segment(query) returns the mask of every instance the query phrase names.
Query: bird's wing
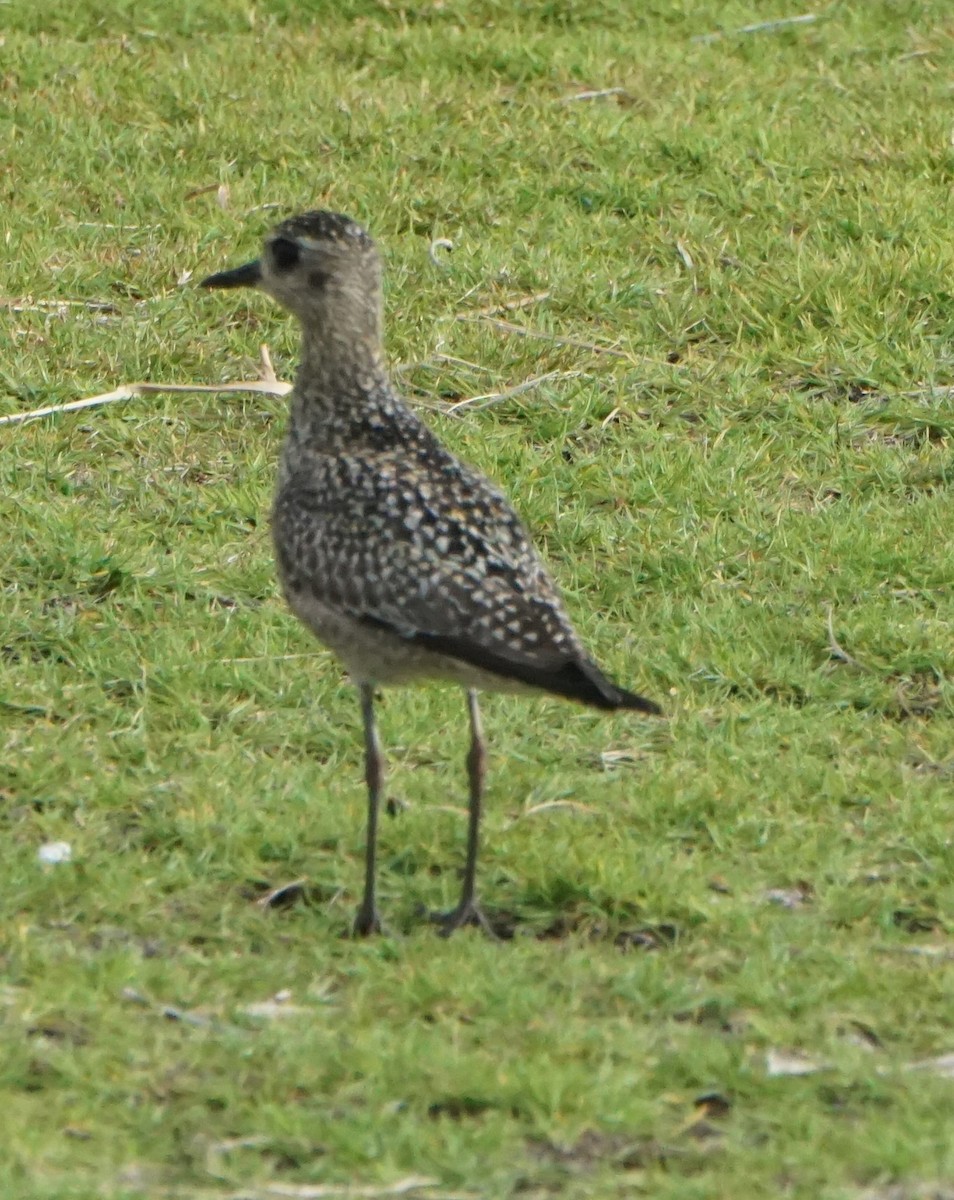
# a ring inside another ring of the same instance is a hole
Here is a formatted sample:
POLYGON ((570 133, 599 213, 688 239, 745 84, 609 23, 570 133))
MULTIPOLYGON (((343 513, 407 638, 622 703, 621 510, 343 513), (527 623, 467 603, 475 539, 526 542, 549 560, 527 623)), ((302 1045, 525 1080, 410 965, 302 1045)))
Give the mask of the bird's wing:
POLYGON ((409 638, 421 634, 472 639, 534 662, 578 650, 578 642, 558 594, 524 527, 503 496, 489 482, 452 460, 440 470, 421 471, 389 455, 313 457, 306 472, 295 475, 280 491, 273 516, 283 575, 319 598, 357 617, 376 621, 409 638))
POLYGON ((320 601, 436 653, 448 655, 500 676, 610 708, 626 703, 627 694, 607 680, 584 652, 555 587, 521 522, 500 492, 481 476, 451 458, 426 470, 391 455, 315 456, 281 487, 272 516, 281 572, 289 589, 309 591, 320 601))
POLYGON ((501 678, 560 694, 603 709, 628 708, 657 713, 657 705, 612 683, 586 654, 566 613, 559 594, 521 521, 495 486, 445 452, 431 450, 424 461, 395 454, 309 455, 304 467, 282 484, 274 507, 273 524, 280 569, 287 589, 304 592, 356 619, 387 630, 425 650, 455 658, 501 678))

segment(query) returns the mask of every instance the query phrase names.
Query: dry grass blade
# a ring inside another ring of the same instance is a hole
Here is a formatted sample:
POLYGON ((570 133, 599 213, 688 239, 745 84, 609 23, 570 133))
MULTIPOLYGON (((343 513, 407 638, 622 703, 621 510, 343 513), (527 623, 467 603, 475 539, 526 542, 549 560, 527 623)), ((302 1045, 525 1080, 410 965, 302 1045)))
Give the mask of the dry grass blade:
POLYGON ((263 343, 260 347, 261 377, 262 382, 276 383, 278 382, 271 358, 269 348, 267 344, 263 343))
POLYGON ((540 376, 530 378, 515 386, 502 392, 483 394, 458 401, 443 409, 448 415, 457 413, 466 408, 481 409, 512 398, 547 383, 560 379, 578 378, 585 373, 578 371, 569 371, 563 372, 556 370, 540 376))
POLYGON ((227 185, 217 183, 212 183, 194 188, 186 192, 183 198, 187 201, 194 199, 207 194, 215 193, 217 197, 221 194, 222 188, 227 185))
POLYGON ((912 1062, 906 1065, 906 1070, 927 1072, 948 1079, 954 1078, 954 1053, 948 1053, 928 1059, 912 1062))
POLYGON ((54 315, 63 314, 70 308, 76 308, 91 312, 113 314, 119 311, 117 305, 111 301, 81 300, 72 299, 34 300, 30 298, 1 298, 0 308, 14 313, 33 312, 49 313, 54 315))
POLYGON ((163 227, 159 224, 145 224, 147 225, 105 222, 84 220, 73 222, 73 228, 91 228, 125 232, 158 230, 163 227))
POLYGON ((469 369, 477 373, 488 373, 493 369, 486 365, 476 363, 457 357, 438 352, 433 355, 433 363, 438 364, 445 364, 458 366, 469 369))
POLYGON ((110 392, 104 393, 59 405, 45 406, 39 409, 0 416, 0 426, 22 424, 49 416, 76 411, 156 394, 171 393, 204 393, 221 394, 247 392, 283 396, 291 391, 292 385, 281 381, 264 379, 256 381, 212 385, 190 384, 158 384, 140 382, 122 385, 110 392))
POLYGON ((950 399, 954 394, 954 385, 945 385, 941 386, 931 386, 894 393, 899 397, 907 399, 926 400, 935 400, 950 399))
POLYGON ((501 313, 521 310, 545 301, 551 297, 551 291, 541 292, 473 311, 461 311, 455 315, 455 319, 464 320, 495 316, 501 313))
POLYGON ((509 828, 528 817, 539 815, 548 812, 564 810, 588 816, 594 815, 598 810, 590 806, 575 801, 555 800, 537 804, 525 809, 506 824, 505 828, 509 828))
POLYGON ((229 665, 234 664, 244 664, 268 662, 282 662, 303 659, 311 659, 324 657, 325 652, 320 651, 312 652, 297 652, 285 654, 242 656, 225 658, 218 660, 221 664, 229 665))
POLYGON ((903 954, 940 962, 954 961, 954 945, 921 944, 913 945, 889 946, 882 947, 882 952, 886 953, 903 954))
POLYGON ((689 251, 685 245, 681 240, 676 240, 676 250, 684 265, 690 272, 695 270, 695 266, 694 261, 689 251))
POLYGON ((645 761, 646 756, 645 751, 628 749, 612 749, 599 752, 598 761, 603 768, 609 771, 622 767, 632 767, 640 765, 645 761))
POLYGON ((617 86, 603 89, 587 90, 569 96, 563 97, 557 102, 561 104, 567 104, 582 101, 587 101, 617 96, 626 96, 625 89, 617 86))
POLYGON ((765 1070, 767 1075, 772 1078, 809 1075, 828 1069, 826 1064, 812 1059, 800 1053, 771 1049, 766 1053, 765 1064, 765 1070))
POLYGON ((438 1200, 430 1190, 438 1186, 440 1181, 431 1177, 410 1176, 388 1185, 321 1184, 317 1185, 272 1183, 259 1185, 223 1196, 220 1200, 271 1200, 278 1197, 287 1200, 376 1200, 380 1197, 406 1196, 425 1190, 429 1191, 430 1200, 438 1200))
POLYGON ((819 19, 819 14, 809 13, 800 15, 753 23, 730 30, 718 30, 705 34, 697 35, 690 39, 694 43, 709 43, 725 37, 730 37, 776 31, 787 27, 812 23, 819 19))

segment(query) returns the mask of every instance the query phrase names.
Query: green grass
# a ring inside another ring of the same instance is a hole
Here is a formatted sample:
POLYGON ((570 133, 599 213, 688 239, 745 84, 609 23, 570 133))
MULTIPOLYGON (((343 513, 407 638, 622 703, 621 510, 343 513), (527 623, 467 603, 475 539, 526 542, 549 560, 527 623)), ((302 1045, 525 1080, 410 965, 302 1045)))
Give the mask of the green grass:
POLYGON ((911 951, 954 947, 950 804, 954 749, 954 413, 951 89, 954 23, 946 0, 834 3, 815 24, 701 43, 694 36, 798 12, 782 2, 527 0, 109 3, 44 6, 11 0, 1 6, 4 296, 0 413, 68 401, 133 380, 214 382, 253 376, 263 340, 283 376, 292 374, 297 332, 263 296, 208 296, 176 280, 244 261, 276 217, 311 205, 338 208, 370 224, 388 260, 388 347, 411 397, 432 405, 497 391, 550 371, 573 372, 496 406, 428 417, 450 445, 505 484, 545 548, 588 643, 616 676, 667 704, 668 723, 601 716, 547 700, 487 699, 493 755, 480 885, 487 904, 516 922, 511 942, 436 938, 417 913, 453 900, 462 856, 466 719, 461 696, 440 688, 389 694, 381 712, 394 792, 411 806, 383 829, 381 893, 391 936, 362 944, 343 938, 360 888, 363 818, 358 703, 338 667, 289 617, 276 593, 266 522, 284 403, 250 396, 167 395, 0 430, 0 823, 1 1197, 262 1197, 275 1185, 388 1187, 415 1175, 438 1181, 418 1196, 914 1198, 931 1181, 954 1188, 950 1079, 905 1065, 951 1052, 951 957, 911 951), (504 315, 531 330, 626 351, 619 358, 454 317, 547 290, 549 300, 504 315), (828 1068, 806 1077, 771 1077, 770 1050, 805 1054, 828 1068), (305 901, 274 911, 254 904, 267 888, 306 878, 305 901), (286 988, 297 1011, 272 1019, 246 1010, 286 988), (36 850, 56 839, 72 844, 73 862, 44 870, 36 850), (207 1021, 169 1021, 127 989, 207 1021), (431 238, 454 240, 442 270, 427 258, 431 238), (37 307, 54 300, 110 302, 109 310, 37 307), (828 613, 838 641, 866 670, 832 657, 828 613), (563 103, 578 91, 613 87, 625 94, 563 103))

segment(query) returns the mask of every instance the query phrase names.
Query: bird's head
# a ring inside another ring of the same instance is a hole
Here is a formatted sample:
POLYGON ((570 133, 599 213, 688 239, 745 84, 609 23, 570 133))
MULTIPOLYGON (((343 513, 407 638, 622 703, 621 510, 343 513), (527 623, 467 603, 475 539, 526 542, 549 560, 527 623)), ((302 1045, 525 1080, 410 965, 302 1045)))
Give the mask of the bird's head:
POLYGON ((313 211, 284 220, 266 238, 261 257, 236 268, 207 276, 199 285, 208 288, 231 288, 249 286, 260 288, 297 316, 306 329, 377 336, 380 326, 381 290, 381 263, 374 241, 360 225, 343 215, 322 211, 313 211))

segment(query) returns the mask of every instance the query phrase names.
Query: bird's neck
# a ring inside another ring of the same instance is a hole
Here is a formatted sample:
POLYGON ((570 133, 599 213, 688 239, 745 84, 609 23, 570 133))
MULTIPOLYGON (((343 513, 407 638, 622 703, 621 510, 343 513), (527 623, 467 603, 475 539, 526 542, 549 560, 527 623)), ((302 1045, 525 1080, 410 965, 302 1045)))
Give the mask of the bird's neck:
POLYGON ((366 313, 361 322, 326 322, 319 326, 303 327, 300 365, 297 378, 299 383, 309 382, 310 390, 327 393, 332 399, 336 390, 349 389, 359 380, 375 380, 386 375, 379 324, 372 313, 366 313))
POLYGON ((394 390, 386 370, 379 334, 373 329, 359 332, 352 327, 346 330, 324 329, 303 330, 301 360, 292 396, 286 458, 295 459, 309 452, 338 454, 369 447, 384 449, 399 445, 411 446, 427 436, 426 430, 394 390))
POLYGON ((374 406, 375 398, 382 390, 390 388, 379 335, 375 329, 352 324, 338 325, 330 323, 324 326, 303 329, 300 363, 295 382, 292 419, 303 425, 340 425, 351 414, 374 406))

